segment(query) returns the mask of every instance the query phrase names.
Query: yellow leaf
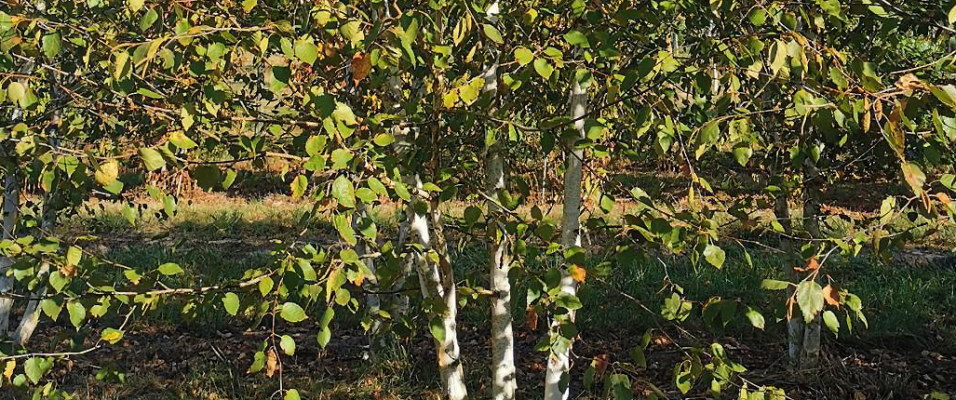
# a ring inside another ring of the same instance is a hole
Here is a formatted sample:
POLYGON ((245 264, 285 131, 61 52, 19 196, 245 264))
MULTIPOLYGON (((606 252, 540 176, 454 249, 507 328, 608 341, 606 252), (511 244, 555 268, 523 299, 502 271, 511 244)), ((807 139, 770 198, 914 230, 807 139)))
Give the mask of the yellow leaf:
POLYGON ((3 374, 3 376, 8 379, 11 379, 12 376, 16 365, 16 361, 15 360, 11 360, 6 363, 3 374))
POLYGON ((99 168, 95 173, 95 178, 99 184, 106 186, 110 184, 115 181, 118 176, 118 163, 115 161, 110 161, 99 165, 101 166, 99 168))
POLYGON ((580 283, 584 283, 586 278, 586 269, 576 266, 571 266, 569 269, 570 275, 574 280, 580 283))

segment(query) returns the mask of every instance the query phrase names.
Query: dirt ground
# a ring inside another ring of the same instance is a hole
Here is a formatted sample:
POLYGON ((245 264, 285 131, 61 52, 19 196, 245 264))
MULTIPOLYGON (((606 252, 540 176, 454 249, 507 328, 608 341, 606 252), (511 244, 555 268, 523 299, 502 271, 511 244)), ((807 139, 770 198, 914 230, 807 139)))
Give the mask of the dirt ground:
MULTIPOLYGON (((282 329, 297 340, 295 356, 281 356, 282 364, 271 377, 246 373, 255 351, 270 332, 217 331, 202 335, 181 331, 150 328, 130 332, 120 344, 57 363, 51 375, 61 389, 66 389, 80 399, 215 399, 267 398, 278 389, 280 378, 286 387, 297 387, 303 399, 439 399, 432 339, 424 333, 403 344, 408 351, 406 361, 374 363, 366 358, 368 338, 359 331, 336 331, 327 349, 320 350, 315 339, 316 328, 307 323, 282 329), (111 367, 125 374, 125 385, 96 375, 102 367, 111 367)), ((785 388, 788 398, 797 400, 824 399, 876 400, 881 399, 921 399, 933 391, 956 393, 956 354, 941 354, 900 341, 863 344, 840 343, 828 337, 824 345, 825 358, 820 369, 796 375, 786 367, 784 342, 739 341, 729 338, 709 338, 723 344, 730 357, 749 369, 740 376, 754 384, 785 388)), ((593 358, 607 356, 607 375, 617 369, 616 361, 629 362, 628 351, 642 336, 626 332, 601 332, 600 336, 585 332, 575 345, 572 390, 581 399, 601 398, 601 384, 589 389, 581 387, 582 376, 593 358)), ((656 335, 647 351, 648 368, 632 375, 633 389, 638 398, 650 393, 651 383, 672 398, 707 399, 714 398, 704 391, 708 385, 700 384, 683 396, 672 385, 674 366, 684 357, 680 347, 669 341, 672 336, 656 335)), ((535 398, 540 396, 544 373, 545 354, 533 348, 543 332, 531 332, 519 326, 516 331, 519 398, 535 398)), ((462 325, 459 331, 465 366, 474 398, 488 398, 489 345, 484 342, 488 332, 462 325)), ((737 399, 738 389, 731 387, 718 398, 737 399)), ((37 338, 39 344, 56 337, 57 328, 48 332, 49 338, 37 338)), ((13 399, 13 393, 0 390, 0 399, 13 399)))

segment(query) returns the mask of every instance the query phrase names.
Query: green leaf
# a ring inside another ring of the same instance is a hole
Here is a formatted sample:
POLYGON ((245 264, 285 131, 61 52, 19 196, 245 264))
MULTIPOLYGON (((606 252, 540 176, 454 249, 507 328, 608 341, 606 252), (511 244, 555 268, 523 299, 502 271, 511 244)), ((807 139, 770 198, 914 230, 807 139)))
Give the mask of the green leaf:
POLYGON ((748 306, 746 309, 745 315, 750 322, 755 328, 763 330, 765 325, 765 320, 763 316, 756 310, 748 306))
POLYGON ((300 396, 297 390, 295 389, 289 389, 286 393, 284 397, 284 400, 300 400, 300 396))
POLYGON ((317 341, 319 345, 322 349, 325 349, 331 338, 331 331, 328 327, 324 327, 319 330, 317 337, 317 341))
POLYGON ((226 176, 223 180, 221 185, 224 190, 228 190, 234 182, 237 176, 237 172, 233 169, 229 169, 226 174, 226 176))
POLYGON ((369 177, 367 182, 370 189, 371 189, 377 194, 384 197, 388 197, 387 189, 382 182, 378 179, 374 177, 369 177))
POLYGON ((348 150, 344 149, 334 149, 331 154, 331 159, 333 162, 332 169, 335 170, 341 169, 347 166, 348 162, 352 160, 353 156, 348 150))
POLYGON ((190 174, 196 182, 198 186, 204 190, 211 190, 219 184, 221 180, 221 173, 219 169, 216 165, 202 165, 198 167, 190 174))
POLYGON ((42 39, 42 48, 45 56, 50 60, 54 59, 59 52, 61 48, 61 37, 59 33, 54 32, 50 34, 44 35, 42 39))
POLYGON ((78 331, 86 316, 86 308, 78 301, 73 300, 67 303, 67 310, 72 324, 78 331))
POLYGON ((804 281, 797 286, 796 295, 797 302, 803 314, 804 320, 808 324, 823 310, 824 304, 823 288, 816 281, 804 281))
POLYGON ((160 266, 157 270, 162 274, 168 276, 179 274, 183 273, 184 271, 178 264, 169 262, 171 263, 165 263, 160 266))
POLYGON ((137 90, 137 94, 139 94, 145 97, 146 97, 154 99, 162 99, 166 97, 164 96, 151 90, 143 88, 137 90))
POLYGON ((144 6, 145 0, 129 0, 127 4, 128 4, 129 9, 134 12, 138 12, 144 6))
POLYGON ((373 139, 374 144, 378 146, 383 147, 387 146, 391 144, 395 141, 394 137, 390 134, 384 133, 376 135, 373 139))
POLYGON ((190 149, 199 145, 183 133, 185 132, 179 131, 175 131, 169 134, 169 138, 170 142, 174 144, 177 148, 182 149, 190 149))
POLYGON ((951 24, 956 23, 956 5, 954 5, 950 10, 948 14, 948 22, 951 24))
POLYGON ((333 197, 337 200, 339 204, 347 208, 355 208, 355 196, 353 183, 344 176, 340 176, 333 182, 331 191, 333 197))
POLYGON ((66 260, 68 265, 73 266, 78 265, 82 257, 82 250, 78 247, 74 246, 70 246, 67 251, 66 260))
POLYGON ((289 322, 293 322, 294 323, 303 321, 307 318, 305 312, 303 308, 297 304, 292 302, 287 302, 282 305, 280 315, 281 318, 289 322))
POLYGON ((572 30, 564 35, 564 39, 572 46, 579 46, 583 48, 589 48, 590 46, 586 35, 581 32, 577 30, 572 30))
POLYGON ((354 246, 357 242, 353 228, 352 229, 349 219, 344 215, 340 214, 333 217, 333 221, 334 225, 342 238, 348 243, 354 246))
POLYGON ((432 318, 429 322, 429 328, 430 332, 435 339, 439 342, 444 342, 446 335, 446 331, 443 322, 441 318, 436 316, 432 318))
POLYGON ((139 27, 141 31, 146 31, 158 20, 159 16, 157 12, 154 8, 150 8, 150 10, 145 13, 141 19, 139 23, 139 27))
POLYGON ((828 310, 822 314, 822 318, 825 324, 830 330, 834 335, 838 336, 840 327, 840 324, 835 314, 832 311, 828 310))
POLYGON ((39 383, 40 378, 52 367, 53 363, 52 359, 48 358, 41 358, 35 357, 27 360, 24 364, 24 371, 29 380, 35 384, 39 383))
POLYGON ((752 156, 753 150, 749 147, 738 147, 733 150, 733 154, 735 159, 738 163, 738 164, 742 166, 746 166, 752 156))
POLYGON ((206 56, 210 61, 214 63, 218 63, 225 54, 227 53, 228 49, 224 43, 220 42, 216 42, 209 45, 206 50, 206 56))
POLYGON ((107 328, 102 331, 101 335, 101 339, 109 343, 110 344, 114 344, 118 342, 122 339, 124 334, 123 331, 118 330, 113 328, 107 328))
POLYGON ((148 171, 154 171, 164 167, 166 163, 161 154, 157 151, 151 148, 144 147, 139 149, 139 154, 145 166, 148 171))
POLYGON ((309 65, 313 65, 317 58, 318 52, 317 46, 310 40, 301 39, 296 41, 294 48, 294 51, 296 58, 309 65))
POLYGON ((716 245, 708 244, 704 250, 703 254, 708 262, 715 267, 719 269, 723 266, 726 256, 725 251, 716 245))
POLYGON ((483 24, 483 31, 486 36, 493 41, 498 44, 505 44, 501 34, 497 28, 492 25, 488 24, 483 24))
POLYGON ((288 335, 282 335, 280 342, 280 347, 284 353, 290 356, 294 355, 296 346, 294 339, 288 335))
POLYGON ((15 82, 10 83, 7 89, 8 95, 8 99, 13 103, 20 103, 26 96, 26 87, 19 82, 15 82))
POLYGON ((767 16, 767 13, 765 9, 759 7, 755 7, 751 12, 748 17, 751 24, 755 26, 761 26, 765 24, 767 16))
POLYGON ((515 61, 516 60, 520 66, 524 66, 533 61, 534 60, 534 56, 533 52, 525 47, 519 47, 514 50, 515 61))
POLYGON ((647 368, 646 356, 645 355, 644 348, 640 346, 633 346, 629 352, 630 355, 635 364, 640 366, 644 368, 647 368))
POLYGON ((40 306, 42 310, 51 320, 56 321, 62 310, 62 299, 47 298, 40 301, 40 306))
POLYGON ((469 105, 473 104, 479 96, 484 85, 484 79, 480 77, 472 79, 469 83, 458 88, 459 96, 463 102, 469 105))
POLYGON ((305 175, 298 175, 290 184, 291 193, 294 199, 301 198, 305 193, 307 189, 308 185, 308 180, 305 175))
POLYGON ((237 314, 240 302, 237 294, 230 292, 224 295, 222 299, 223 304, 225 309, 227 313, 233 316, 237 314))
POLYGON ((791 284, 788 282, 768 279, 764 279, 761 284, 761 288, 768 290, 783 290, 788 288, 791 284))
POLYGON ((257 0, 244 0, 241 4, 243 8, 243 9, 246 13, 250 12, 253 8, 255 8, 257 4, 257 0))
POLYGON ((563 292, 558 295, 555 301, 555 305, 559 306, 572 311, 582 308, 583 306, 581 302, 577 296, 563 292))
POLYGON ((374 202, 379 196, 372 190, 368 188, 363 187, 355 190, 355 196, 359 199, 366 204, 370 204, 374 202))
POLYGON ((550 78, 554 70, 554 69, 546 59, 542 58, 536 58, 533 63, 533 66, 535 70, 540 76, 546 80, 550 78))

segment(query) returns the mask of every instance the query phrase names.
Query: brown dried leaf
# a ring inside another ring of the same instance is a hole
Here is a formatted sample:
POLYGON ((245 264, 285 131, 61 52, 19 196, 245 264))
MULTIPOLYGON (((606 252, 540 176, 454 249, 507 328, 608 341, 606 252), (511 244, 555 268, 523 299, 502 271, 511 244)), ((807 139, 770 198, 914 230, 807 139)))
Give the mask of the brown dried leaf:
POLYGON ((537 326, 538 318, 535 308, 532 306, 527 309, 526 320, 529 327, 532 331, 537 330, 537 326))
POLYGON ((840 303, 840 297, 839 299, 838 289, 831 285, 827 285, 823 290, 824 300, 830 305, 837 307, 839 307, 840 303))
POLYGON ((871 124, 870 102, 869 97, 865 96, 864 97, 863 115, 862 128, 863 132, 868 132, 870 128, 871 124))
POLYGON ((817 260, 815 256, 813 256, 808 262, 807 266, 803 267, 794 267, 795 271, 806 272, 814 271, 820 268, 820 265, 817 260))
POLYGON ((352 79, 357 84, 369 75, 371 68, 371 60, 368 54, 359 52, 353 55, 351 59, 352 79))
POLYGON ((76 273, 76 266, 74 265, 65 265, 60 268, 61 275, 62 273, 65 277, 70 278, 74 277, 76 273))
POLYGON ((952 202, 950 198, 947 194, 943 192, 940 192, 936 194, 937 199, 943 204, 948 207, 950 206, 951 202, 952 202))
POLYGON ((603 353, 594 357, 593 362, 597 376, 602 376, 606 370, 609 364, 609 357, 607 353, 603 353))
POLYGON ((278 356, 274 348, 270 348, 267 354, 266 369, 265 373, 268 377, 272 377, 274 373, 278 370, 279 366, 278 360, 278 356))
POLYGON ((900 77, 899 80, 894 84, 908 94, 912 93, 915 90, 920 89, 924 87, 923 83, 912 73, 908 73, 900 77))

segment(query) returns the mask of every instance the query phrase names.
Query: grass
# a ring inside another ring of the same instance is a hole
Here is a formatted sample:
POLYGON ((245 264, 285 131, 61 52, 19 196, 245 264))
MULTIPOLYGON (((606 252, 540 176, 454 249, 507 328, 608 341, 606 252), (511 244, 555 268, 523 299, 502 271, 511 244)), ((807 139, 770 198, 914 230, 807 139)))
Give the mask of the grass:
MULTIPOLYGON (((64 223, 63 229, 73 235, 92 234, 101 236, 110 245, 109 258, 129 266, 150 269, 164 262, 177 262, 187 271, 174 284, 187 285, 210 284, 240 277, 245 270, 266 265, 269 260, 270 239, 294 237, 300 227, 299 222, 309 210, 309 205, 279 197, 251 200, 215 196, 204 200, 180 205, 178 213, 170 218, 157 218, 158 213, 143 213, 135 226, 131 226, 122 215, 122 210, 117 204, 105 203, 64 223)), ((727 264, 721 271, 705 265, 693 265, 684 257, 648 257, 620 263, 615 259, 608 271, 589 270, 591 274, 605 275, 613 290, 595 281, 583 287, 582 300, 597 307, 586 307, 580 315, 583 325, 598 330, 618 327, 647 328, 649 316, 634 312, 634 305, 617 294, 617 290, 629 294, 657 312, 662 296, 657 293, 670 283, 681 285, 688 299, 702 302, 713 295, 736 300, 762 310, 780 309, 779 294, 759 289, 761 279, 783 279, 778 255, 755 248, 749 248, 753 266, 748 264, 739 246, 727 245, 727 264)), ((864 336, 903 335, 925 336, 935 331, 952 332, 956 323, 956 269, 940 266, 885 265, 863 256, 848 260, 833 257, 826 265, 826 271, 838 284, 863 298, 871 328, 857 333, 864 336)), ((464 282, 486 287, 486 247, 479 243, 470 243, 454 256, 457 273, 464 282)), ((309 220, 306 226, 314 232, 307 239, 326 245, 335 240, 335 232, 321 214, 309 220)), ((395 207, 378 207, 372 217, 387 236, 395 231, 398 219, 395 207)), ((461 317, 476 325, 484 322, 484 307, 465 307, 461 317)), ((515 285, 516 315, 523 315, 524 286, 519 282, 515 285)), ((541 260, 526 260, 528 270, 544 270, 541 260)), ((159 318, 178 325, 173 313, 160 313, 159 318)), ((447 213, 459 216, 464 207, 454 203, 447 213)), ((833 220, 830 228, 840 230, 839 220, 833 220)), ((201 320, 202 325, 221 321, 201 320)), ((158 204, 149 208, 158 211, 158 204)))
MULTIPOLYGON (((747 263, 740 247, 727 245, 727 260, 721 271, 707 265, 692 265, 686 257, 648 257, 612 262, 609 268, 588 267, 589 279, 579 293, 585 306, 577 316, 584 337, 611 340, 668 324, 660 316, 661 303, 673 284, 681 287, 687 299, 695 302, 695 314, 683 325, 692 331, 768 342, 782 339, 783 293, 758 289, 763 278, 781 279, 783 272, 777 255, 755 248, 748 249, 753 264, 747 263), (759 310, 767 319, 766 331, 754 330, 740 312, 728 326, 707 326, 700 317, 700 306, 712 296, 735 300, 759 310)), ((295 237, 311 205, 276 196, 252 200, 214 195, 192 202, 184 202, 175 216, 163 219, 156 213, 142 213, 134 227, 126 221, 118 204, 101 203, 61 224, 65 236, 96 235, 99 239, 92 241, 109 259, 135 268, 152 269, 164 262, 176 262, 186 271, 166 284, 179 287, 211 284, 241 277, 244 271, 268 264, 271 239, 295 237)), ((949 266, 884 265, 866 257, 829 260, 824 269, 842 287, 862 297, 870 328, 841 332, 839 340, 851 345, 905 340, 908 346, 952 352, 956 337, 956 269, 949 266)), ((79 398, 194 399, 265 399, 277 389, 276 379, 245 375, 249 359, 219 359, 200 343, 195 351, 205 354, 175 376, 157 377, 145 369, 127 375, 127 385, 110 385, 88 376, 69 383, 79 398)), ((422 392, 436 390, 435 381, 426 378, 435 372, 402 355, 356 367, 326 366, 319 360, 295 360, 300 373, 289 370, 287 383, 316 399, 423 399, 422 392), (324 372, 311 373, 315 367, 324 372)), ((221 332, 247 328, 226 315, 217 304, 200 304, 194 313, 184 315, 182 310, 187 298, 169 300, 136 321, 136 329, 183 333, 194 336, 215 338, 221 332)), ((462 283, 486 287, 486 247, 480 243, 469 243, 453 257, 456 273, 462 283)), ((488 301, 479 298, 462 305, 459 325, 482 331, 488 326, 488 301)), ((322 214, 307 221, 309 241, 328 246, 337 236, 322 214)), ((527 331, 525 320, 526 282, 517 276, 513 295, 516 326, 527 331)), ((394 207, 384 207, 373 215, 380 231, 393 236, 399 218, 394 207)), ((359 318, 342 311, 336 317, 335 332, 357 332, 359 318)), ((526 260, 526 269, 541 272, 549 266, 546 258, 526 260)), ((480 365, 469 365, 469 375, 479 382, 486 372, 480 365)), ((453 204, 447 213, 454 215, 463 211, 463 206, 453 204)), ((240 353, 255 347, 255 342, 246 341, 240 353)), ((423 347, 428 347, 428 341, 420 338, 423 347)), ((158 204, 146 209, 158 211, 158 204)))

